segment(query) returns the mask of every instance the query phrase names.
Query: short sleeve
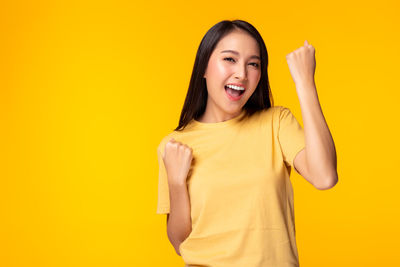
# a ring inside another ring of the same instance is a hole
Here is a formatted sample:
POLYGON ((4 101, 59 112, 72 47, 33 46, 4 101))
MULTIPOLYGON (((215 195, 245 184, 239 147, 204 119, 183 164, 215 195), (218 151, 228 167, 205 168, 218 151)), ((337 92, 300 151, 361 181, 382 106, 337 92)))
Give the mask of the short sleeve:
POLYGON ((170 206, 168 180, 166 172, 166 170, 162 156, 161 145, 164 143, 162 142, 157 149, 157 154, 159 170, 158 185, 158 196, 157 209, 156 214, 166 214, 170 212, 170 206))
POLYGON ((279 122, 278 135, 278 139, 283 154, 283 158, 285 162, 294 168, 294 159, 298 152, 305 148, 305 138, 303 129, 295 117, 288 108, 284 107, 280 107, 279 122))

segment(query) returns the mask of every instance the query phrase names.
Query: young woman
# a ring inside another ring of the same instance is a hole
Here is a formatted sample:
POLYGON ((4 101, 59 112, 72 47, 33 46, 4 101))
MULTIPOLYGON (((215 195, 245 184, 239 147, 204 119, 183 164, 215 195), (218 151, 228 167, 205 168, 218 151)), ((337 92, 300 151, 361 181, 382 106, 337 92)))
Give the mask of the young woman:
POLYGON ((320 107, 314 82, 315 64, 315 49, 306 41, 303 46, 286 56, 300 102, 304 126, 304 131, 290 110, 282 106, 273 106, 267 71, 268 56, 265 44, 258 31, 250 24, 241 20, 224 20, 213 26, 205 35, 198 50, 186 98, 177 128, 161 140, 157 149, 159 166, 158 202, 157 214, 167 214, 167 233, 170 241, 187 266, 236 267, 299 266, 298 254, 296 245, 293 203, 293 191, 290 179, 291 167, 318 189, 329 189, 337 183, 336 154, 334 144, 320 107))

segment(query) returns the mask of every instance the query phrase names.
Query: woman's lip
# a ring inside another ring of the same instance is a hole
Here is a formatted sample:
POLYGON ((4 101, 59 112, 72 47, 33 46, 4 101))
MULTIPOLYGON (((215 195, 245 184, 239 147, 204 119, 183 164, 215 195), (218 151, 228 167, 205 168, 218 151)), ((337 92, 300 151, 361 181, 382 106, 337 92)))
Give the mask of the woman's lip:
POLYGON ((232 96, 229 94, 228 93, 226 89, 224 89, 225 93, 227 96, 229 100, 233 101, 237 101, 241 99, 244 94, 244 92, 240 95, 236 97, 232 96))
POLYGON ((229 83, 224 86, 230 85, 234 85, 239 87, 243 87, 246 91, 246 89, 245 85, 238 83, 229 83))
MULTIPOLYGON (((238 86, 240 85, 234 84, 228 84, 224 86, 224 87, 226 91, 227 85, 234 85, 238 86)), ((239 86, 244 88, 243 92, 244 91, 242 94, 245 94, 243 93, 247 90, 244 86, 239 86)))

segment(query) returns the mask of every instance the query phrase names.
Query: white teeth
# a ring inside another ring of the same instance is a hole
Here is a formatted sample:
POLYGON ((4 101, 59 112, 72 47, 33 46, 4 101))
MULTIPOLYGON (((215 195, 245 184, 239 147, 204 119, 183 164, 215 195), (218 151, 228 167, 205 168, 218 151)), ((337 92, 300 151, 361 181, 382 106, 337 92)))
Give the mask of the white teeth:
POLYGON ((245 90, 245 88, 233 85, 227 85, 225 86, 236 90, 243 90, 241 91, 245 90))

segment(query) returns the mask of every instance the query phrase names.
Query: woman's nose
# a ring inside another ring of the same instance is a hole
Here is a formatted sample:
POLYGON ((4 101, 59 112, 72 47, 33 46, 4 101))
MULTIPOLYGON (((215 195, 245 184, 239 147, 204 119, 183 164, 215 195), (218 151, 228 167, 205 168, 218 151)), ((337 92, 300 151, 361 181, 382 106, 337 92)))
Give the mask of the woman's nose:
POLYGON ((243 80, 247 79, 247 73, 246 66, 239 66, 238 64, 238 67, 236 71, 235 77, 241 80, 243 80))

